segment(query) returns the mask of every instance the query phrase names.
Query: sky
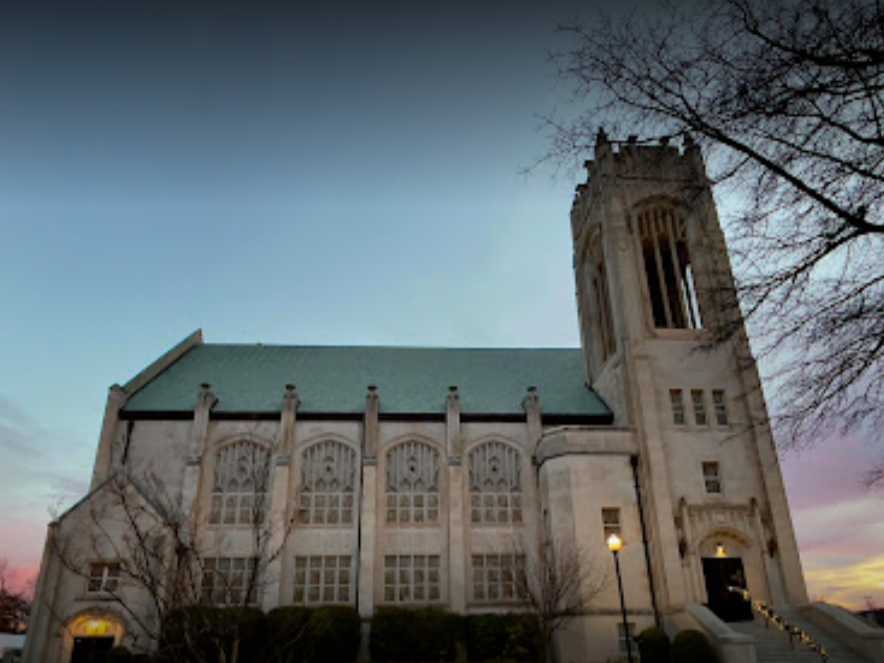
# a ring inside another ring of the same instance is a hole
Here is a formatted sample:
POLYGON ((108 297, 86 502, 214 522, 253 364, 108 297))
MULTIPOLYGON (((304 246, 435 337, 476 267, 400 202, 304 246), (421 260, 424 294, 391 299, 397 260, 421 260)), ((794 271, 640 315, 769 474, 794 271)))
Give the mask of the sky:
MULTIPOLYGON (((567 106, 570 89, 557 79, 546 53, 567 44, 555 26, 630 6, 583 2, 507 3, 504 11, 472 3, 235 3, 120 2, 0 3, 0 307, 0 558, 7 558, 19 584, 34 576, 50 514, 85 493, 108 386, 126 380, 197 327, 210 342, 558 347, 578 345, 568 214, 579 169, 543 167, 525 172, 549 146, 540 118, 567 106)), ((875 452, 861 439, 834 439, 785 461, 785 474, 811 595, 860 606, 868 595, 884 606, 884 495, 860 487, 860 476, 875 452)))

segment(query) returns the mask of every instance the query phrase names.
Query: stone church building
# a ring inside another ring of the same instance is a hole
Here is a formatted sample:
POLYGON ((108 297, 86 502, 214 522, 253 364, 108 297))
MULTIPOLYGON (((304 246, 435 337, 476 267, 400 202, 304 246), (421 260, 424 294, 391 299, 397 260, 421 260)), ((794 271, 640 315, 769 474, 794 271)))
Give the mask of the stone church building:
MULTIPOLYGON (((114 643, 149 646, 150 602, 123 575, 118 557, 129 541, 120 515, 95 520, 115 476, 149 477, 188 518, 205 554, 200 577, 202 600, 217 604, 248 602, 258 606, 348 604, 368 619, 379 606, 440 606, 463 614, 520 610, 513 570, 538 543, 573 546, 598 574, 614 574, 606 537, 617 532, 625 544, 620 556, 629 629, 694 627, 708 632, 720 649, 730 642, 721 634, 734 610, 725 587, 736 584, 772 606, 805 605, 808 601, 787 500, 757 372, 735 305, 726 246, 698 147, 612 143, 600 132, 586 183, 577 186, 570 222, 581 348, 572 349, 359 347, 211 344, 197 331, 122 386, 110 387, 89 495, 49 526, 24 659, 27 663, 66 662, 114 643), (262 583, 249 591, 242 582, 256 557, 251 515, 258 503, 268 503, 269 549, 280 549, 261 571, 262 583), (730 343, 709 349, 707 330, 726 316, 740 326, 730 343), (93 546, 99 526, 116 541, 93 546), (122 608, 114 595, 124 595, 140 614, 122 608)), ((626 636, 616 581, 611 581, 568 624, 556 642, 559 663, 603 661, 622 656, 626 636)))

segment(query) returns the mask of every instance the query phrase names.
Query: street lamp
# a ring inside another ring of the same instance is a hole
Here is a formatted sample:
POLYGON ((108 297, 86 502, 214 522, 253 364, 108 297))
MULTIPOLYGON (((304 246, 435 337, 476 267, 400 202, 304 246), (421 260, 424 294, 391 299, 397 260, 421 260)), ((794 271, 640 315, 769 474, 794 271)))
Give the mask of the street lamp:
POLYGON ((627 619, 621 572, 619 562, 619 553, 623 547, 623 541, 616 533, 612 533, 607 540, 607 546, 613 555, 618 584, 619 593, 625 639, 626 639, 627 656, 629 663, 633 663, 631 647, 631 635, 627 619))

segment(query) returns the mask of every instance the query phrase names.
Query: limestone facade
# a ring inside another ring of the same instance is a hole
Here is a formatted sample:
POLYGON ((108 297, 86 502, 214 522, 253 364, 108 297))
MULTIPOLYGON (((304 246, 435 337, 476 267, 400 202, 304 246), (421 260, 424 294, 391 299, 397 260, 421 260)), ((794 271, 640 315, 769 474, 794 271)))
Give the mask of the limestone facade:
MULTIPOLYGON (((368 619, 379 605, 435 605, 463 613, 522 610, 504 571, 520 551, 541 539, 574 543, 597 574, 614 574, 605 536, 616 530, 626 543, 621 556, 628 619, 636 632, 684 611, 689 603, 708 603, 703 561, 723 555, 741 560, 750 593, 776 605, 808 602, 781 474, 765 414, 758 375, 742 328, 729 343, 708 350, 708 328, 718 315, 735 315, 727 300, 732 277, 722 234, 700 153, 695 147, 614 145, 601 135, 587 183, 578 187, 571 215, 577 302, 587 385, 603 397, 613 414, 611 424, 570 423, 546 418, 543 389, 526 384, 519 417, 464 417, 457 385, 439 392, 440 415, 397 419, 383 416, 384 385, 364 385, 365 405, 360 417, 302 416, 303 391, 280 383, 276 416, 217 416, 213 384, 194 385, 194 407, 188 416, 127 416, 126 399, 203 341, 197 333, 137 377, 137 383, 110 389, 90 495, 50 527, 24 661, 69 661, 74 637, 89 637, 89 624, 107 624, 103 632, 119 641, 144 646, 152 617, 148 603, 133 586, 131 604, 144 611, 137 619, 60 562, 53 550, 81 546, 83 558, 112 562, 115 552, 84 549, 106 479, 117 472, 159 477, 171 500, 191 516, 202 546, 219 562, 254 555, 252 531, 240 518, 255 493, 266 495, 274 547, 283 550, 266 568, 254 602, 265 609, 291 604, 347 603, 368 619), (266 483, 255 484, 251 466, 268 467, 266 483)), ((620 604, 615 582, 610 582, 558 638, 559 662, 605 661, 622 655, 620 604)))

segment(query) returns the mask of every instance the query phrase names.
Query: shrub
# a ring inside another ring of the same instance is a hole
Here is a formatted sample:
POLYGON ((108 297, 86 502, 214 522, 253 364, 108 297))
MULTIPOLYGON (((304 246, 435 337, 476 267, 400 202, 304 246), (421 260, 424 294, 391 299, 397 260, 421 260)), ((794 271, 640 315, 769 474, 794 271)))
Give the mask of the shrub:
POLYGON ((673 663, 718 663, 718 655, 706 637, 702 632, 694 630, 686 630, 678 633, 672 642, 671 651, 671 656, 673 663))
POLYGON ((458 641, 463 641, 463 623, 460 617, 436 608, 406 609, 402 608, 386 607, 378 610, 372 619, 370 645, 372 660, 379 662, 451 661, 456 657, 458 641))
POLYGON ((540 634, 535 616, 524 614, 484 614, 467 617, 466 640, 469 661, 490 661, 494 660, 531 661, 537 660, 540 649, 540 634))
POLYGON ((330 606, 316 609, 310 616, 308 624, 308 634, 310 657, 310 663, 351 663, 356 660, 359 649, 361 633, 361 622, 357 610, 348 606, 330 606))
POLYGON ((203 606, 192 606, 175 611, 168 616, 164 627, 160 645, 161 659, 171 662, 191 663, 196 661, 217 659, 219 646, 229 655, 233 649, 235 638, 239 638, 239 660, 244 661, 257 661, 265 654, 267 638, 267 625, 265 615, 257 608, 219 608, 203 606))
POLYGON ((639 653, 642 663, 670 663, 670 642, 666 633, 661 629, 654 627, 643 630, 636 638, 638 645, 639 653))
POLYGON ((308 625, 313 610, 303 607, 280 607, 272 610, 266 615, 267 631, 268 636, 265 651, 266 659, 275 663, 302 663, 309 659, 310 638, 308 632, 308 625))

